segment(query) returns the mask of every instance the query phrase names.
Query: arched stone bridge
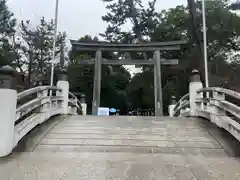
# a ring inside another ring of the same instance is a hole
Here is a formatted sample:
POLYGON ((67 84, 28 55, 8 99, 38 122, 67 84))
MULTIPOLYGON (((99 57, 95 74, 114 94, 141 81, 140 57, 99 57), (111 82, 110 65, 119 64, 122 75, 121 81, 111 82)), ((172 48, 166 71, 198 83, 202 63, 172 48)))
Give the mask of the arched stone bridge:
POLYGON ((43 86, 28 90, 18 94, 11 86, 11 76, 8 71, 4 76, 4 80, 0 88, 0 124, 0 179, 27 180, 37 179, 52 180, 61 180, 80 179, 84 180, 95 179, 162 179, 195 180, 204 179, 235 180, 240 179, 239 142, 239 106, 227 100, 227 96, 240 97, 238 93, 219 88, 213 88, 203 89, 201 82, 197 79, 198 74, 193 75, 189 88, 189 94, 180 99, 180 101, 169 106, 169 117, 158 117, 112 116, 106 117, 85 115, 86 105, 83 100, 79 101, 73 94, 69 93, 69 85, 65 78, 59 80, 56 87, 43 86), (203 95, 207 91, 207 96, 203 95))

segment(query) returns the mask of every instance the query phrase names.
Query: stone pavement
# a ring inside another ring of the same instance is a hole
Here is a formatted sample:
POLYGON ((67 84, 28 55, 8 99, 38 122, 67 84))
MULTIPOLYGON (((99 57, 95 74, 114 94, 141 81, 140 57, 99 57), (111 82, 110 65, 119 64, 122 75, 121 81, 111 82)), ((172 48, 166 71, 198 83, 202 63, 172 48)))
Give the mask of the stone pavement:
POLYGON ((240 180, 240 164, 239 160, 226 157, 221 157, 215 158, 200 156, 190 156, 159 154, 144 154, 122 153, 62 153, 64 152, 48 153, 31 152, 29 153, 17 153, 0 163, 0 179, 3 180, 119 180, 189 180, 240 180))
POLYGON ((75 116, 60 122, 51 129, 37 145, 34 150, 36 152, 47 152, 51 151, 56 152, 110 152, 157 153, 186 154, 212 156, 226 156, 226 152, 222 146, 203 126, 200 122, 190 118, 171 119, 167 117, 155 118, 157 117, 121 117, 123 116, 111 117, 75 116))
POLYGON ((206 122, 196 119, 187 118, 172 119, 165 117, 105 117, 83 116, 73 116, 64 120, 54 122, 46 127, 43 126, 45 131, 36 132, 32 132, 24 143, 28 146, 20 145, 25 147, 6 158, 0 159, 0 180, 60 180, 113 180, 117 179, 132 180, 166 180, 170 179, 183 180, 215 179, 222 180, 240 180, 240 159, 231 157, 226 149, 222 140, 209 132, 214 132, 210 126, 206 126, 206 122))

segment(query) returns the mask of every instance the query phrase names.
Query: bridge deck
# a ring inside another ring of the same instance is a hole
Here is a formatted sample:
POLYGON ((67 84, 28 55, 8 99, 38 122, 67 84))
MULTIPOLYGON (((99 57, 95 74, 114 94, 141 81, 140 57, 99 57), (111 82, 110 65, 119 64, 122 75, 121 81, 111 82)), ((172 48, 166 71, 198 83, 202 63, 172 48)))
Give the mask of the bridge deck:
POLYGON ((197 121, 193 121, 182 119, 179 121, 169 119, 165 117, 161 121, 150 117, 146 118, 132 117, 114 117, 116 118, 108 117, 99 117, 94 119, 90 116, 86 117, 73 117, 59 123, 50 130, 46 136, 40 141, 34 151, 41 152, 55 151, 60 152, 87 152, 92 151, 99 152, 143 152, 157 153, 162 152, 171 153, 215 155, 217 154, 226 155, 226 153, 222 147, 197 121))
POLYGON ((211 133, 213 130, 206 126, 205 122, 197 119, 172 119, 165 117, 161 118, 151 117, 105 117, 83 116, 73 116, 64 120, 51 124, 37 135, 37 133, 26 141, 27 146, 19 151, 26 151, 24 152, 16 152, 11 156, 0 161, 0 173, 2 179, 42 179, 46 180, 59 179, 63 180, 78 179, 86 180, 93 179, 165 179, 182 179, 186 180, 191 179, 202 179, 206 180, 211 179, 240 179, 240 163, 239 159, 229 157, 229 153, 227 149, 218 137, 211 133))

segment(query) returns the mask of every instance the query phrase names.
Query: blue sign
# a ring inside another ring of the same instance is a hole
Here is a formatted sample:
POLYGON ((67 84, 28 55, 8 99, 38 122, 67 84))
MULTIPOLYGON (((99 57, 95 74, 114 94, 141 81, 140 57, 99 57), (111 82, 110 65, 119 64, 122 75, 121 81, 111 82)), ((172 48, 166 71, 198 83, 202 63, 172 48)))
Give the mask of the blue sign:
POLYGON ((117 110, 115 108, 111 108, 109 111, 112 113, 115 113, 117 110))

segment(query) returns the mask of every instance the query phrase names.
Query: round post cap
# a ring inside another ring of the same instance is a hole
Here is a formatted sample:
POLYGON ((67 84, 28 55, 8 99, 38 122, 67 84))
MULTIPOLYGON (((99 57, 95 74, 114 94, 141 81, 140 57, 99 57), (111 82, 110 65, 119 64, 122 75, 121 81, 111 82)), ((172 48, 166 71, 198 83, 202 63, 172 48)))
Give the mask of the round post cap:
POLYGON ((171 104, 176 104, 177 103, 176 98, 177 97, 173 96, 171 98, 171 104))
POLYGON ((86 95, 83 93, 81 93, 80 97, 85 98, 86 95))
POLYGON ((8 66, 2 66, 4 67, 0 68, 0 88, 3 89, 15 89, 14 86, 14 80, 16 72, 16 70, 12 68, 13 67, 6 65, 8 66))
POLYGON ((0 74, 3 75, 14 75, 16 72, 16 70, 10 66, 8 65, 1 67, 0 70, 0 74))
POLYGON ((85 103, 85 96, 86 98, 85 94, 81 93, 80 96, 80 101, 81 103, 85 103))
POLYGON ((199 71, 197 69, 193 69, 195 70, 192 70, 192 74, 199 74, 199 71))
POLYGON ((192 72, 190 80, 190 82, 200 82, 200 74, 198 70, 196 69, 195 68, 192 72))
POLYGON ((68 81, 68 75, 66 71, 61 71, 58 76, 58 81, 68 81))

